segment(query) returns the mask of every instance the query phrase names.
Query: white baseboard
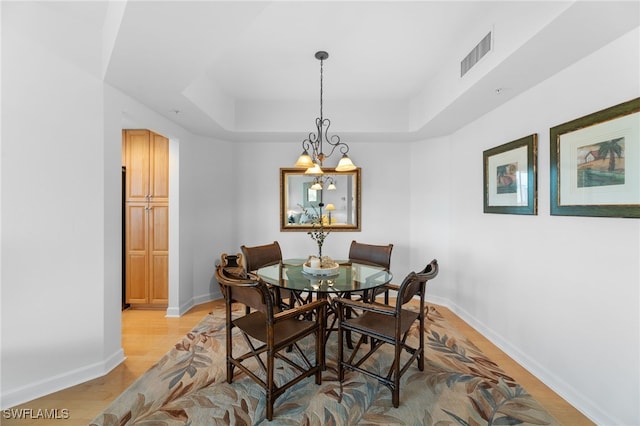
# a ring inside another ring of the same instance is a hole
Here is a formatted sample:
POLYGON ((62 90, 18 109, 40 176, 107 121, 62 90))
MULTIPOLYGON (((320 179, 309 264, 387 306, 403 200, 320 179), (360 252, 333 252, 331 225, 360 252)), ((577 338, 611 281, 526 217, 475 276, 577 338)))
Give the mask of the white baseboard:
POLYGON ((215 292, 203 295, 191 299, 178 307, 168 307, 166 313, 166 317, 179 317, 183 315, 187 312, 192 308, 197 305, 205 303, 222 298, 222 295, 218 292, 215 292))
POLYGON ((193 299, 190 299, 190 300, 183 304, 178 307, 168 307, 166 313, 166 317, 172 317, 176 318, 181 316, 195 305, 194 304, 193 299))
POLYGON ((461 307, 448 299, 437 297, 428 297, 428 301, 448 308, 515 361, 595 423, 599 425, 620 425, 624 423, 605 412, 592 401, 587 398, 570 385, 556 376, 539 363, 522 352, 502 336, 484 324, 461 307))
POLYGON ((0 406, 2 410, 10 408, 33 400, 44 396, 85 382, 105 375, 125 360, 124 352, 121 348, 103 361, 73 370, 68 372, 26 385, 20 388, 7 391, 3 390, 0 406))
MULTIPOLYGON (((0 409, 2 410, 10 408, 67 388, 105 375, 125 360, 124 352, 121 348, 103 361, 67 372, 59 375, 26 385, 20 388, 11 390, 2 389, 2 393, 0 396, 0 409)), ((195 306, 200 304, 219 299, 223 296, 219 293, 214 292, 194 298, 177 308, 167 307, 166 317, 179 317, 195 306)))

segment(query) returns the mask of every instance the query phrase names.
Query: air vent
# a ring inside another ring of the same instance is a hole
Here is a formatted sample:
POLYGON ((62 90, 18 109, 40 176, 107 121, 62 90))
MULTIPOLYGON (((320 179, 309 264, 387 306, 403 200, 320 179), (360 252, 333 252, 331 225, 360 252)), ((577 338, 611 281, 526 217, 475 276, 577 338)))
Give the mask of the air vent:
POLYGON ((492 46, 492 34, 490 31, 472 50, 461 62, 461 77, 465 75, 475 64, 491 50, 492 46))

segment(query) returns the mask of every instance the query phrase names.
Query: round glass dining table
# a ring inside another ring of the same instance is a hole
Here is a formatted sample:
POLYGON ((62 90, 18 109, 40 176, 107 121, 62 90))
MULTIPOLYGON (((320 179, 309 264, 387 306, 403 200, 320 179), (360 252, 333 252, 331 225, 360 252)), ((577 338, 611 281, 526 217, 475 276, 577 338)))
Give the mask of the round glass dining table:
MULTIPOLYGON (((341 297, 344 293, 361 292, 363 299, 367 300, 369 291, 388 283, 392 280, 393 276, 390 272, 381 267, 340 260, 334 261, 339 264, 337 275, 326 276, 310 275, 303 271, 303 264, 307 259, 287 259, 278 264, 259 268, 256 272, 259 278, 268 284, 283 289, 291 290, 297 303, 303 304, 311 301, 315 292, 317 299, 328 299, 331 293, 341 297)), ((336 331, 335 325, 337 318, 330 303, 326 312, 327 318, 325 325, 325 343, 332 331, 336 331)), ((350 332, 347 332, 347 345, 352 348, 350 332)), ((349 310, 346 315, 352 315, 349 310)))
POLYGON ((303 271, 303 264, 307 259, 285 259, 282 263, 260 268, 255 272, 263 281, 271 285, 298 293, 308 292, 317 293, 320 298, 327 297, 328 293, 365 292, 390 282, 393 276, 390 272, 381 267, 345 261, 336 261, 339 265, 337 274, 329 276, 310 275, 303 271))

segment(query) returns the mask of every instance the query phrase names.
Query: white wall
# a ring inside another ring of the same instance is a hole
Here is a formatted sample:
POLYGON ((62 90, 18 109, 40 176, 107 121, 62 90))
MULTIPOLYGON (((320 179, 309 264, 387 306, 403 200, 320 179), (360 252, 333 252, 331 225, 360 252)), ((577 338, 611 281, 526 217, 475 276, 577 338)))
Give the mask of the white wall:
MULTIPOLYGON (((394 243, 392 254, 391 269, 396 281, 400 281, 408 272, 422 268, 427 263, 422 260, 412 265, 409 258, 409 169, 406 164, 406 144, 351 143, 344 139, 350 146, 350 154, 355 164, 362 167, 362 203, 361 232, 332 232, 325 241, 322 253, 337 259, 347 259, 350 242, 354 240, 374 244, 394 243)), ((238 145, 237 161, 235 165, 238 195, 237 213, 237 245, 228 250, 239 250, 239 244, 254 245, 263 244, 278 240, 285 258, 298 258, 317 253, 317 245, 305 232, 279 232, 279 168, 293 166, 299 154, 300 140, 283 143, 242 143, 238 145)), ((338 158, 326 162, 327 167, 334 167, 338 158)))
MULTIPOLYGON (((187 145, 182 145, 180 154, 181 166, 180 206, 181 218, 185 215, 180 230, 187 229, 184 241, 190 248, 190 254, 186 257, 193 279, 193 289, 186 295, 187 307, 222 297, 219 286, 214 278, 215 264, 222 252, 234 252, 237 243, 235 237, 235 220, 234 207, 238 196, 235 181, 235 172, 231 167, 233 157, 232 144, 200 137, 192 136, 187 145)), ((179 287, 183 293, 182 280, 179 287)), ((180 314, 186 311, 183 305, 180 314)))
POLYGON ((104 106, 103 148, 104 155, 102 172, 103 176, 104 195, 102 201, 104 211, 102 219, 105 244, 101 255, 104 279, 103 293, 104 307, 102 322, 104 332, 103 343, 104 341, 103 356, 105 360, 115 355, 120 357, 109 363, 109 369, 119 363, 122 358, 121 332, 122 282, 122 240, 120 231, 122 227, 122 178, 121 174, 122 154, 121 111, 108 106, 114 103, 115 92, 108 87, 103 86, 104 106))
POLYGON ((117 298, 105 295, 106 281, 119 276, 119 257, 105 254, 115 249, 110 227, 119 226, 119 218, 104 218, 115 210, 105 196, 119 193, 119 186, 105 183, 105 166, 118 158, 105 145, 103 84, 99 79, 58 55, 56 51, 24 35, 19 24, 3 5, 2 58, 2 277, 2 406, 33 396, 33 392, 45 394, 105 373, 123 359, 120 342, 119 319, 110 309, 117 305, 117 298))
MULTIPOLYGON (((219 288, 212 280, 215 261, 221 252, 236 244, 233 230, 226 225, 231 221, 235 196, 231 176, 232 144, 197 137, 107 85, 100 78, 100 70, 85 66, 82 50, 57 50, 48 38, 51 25, 38 31, 32 17, 42 17, 34 3, 2 4, 2 114, 1 203, 2 207, 1 296, 1 408, 6 408, 105 374, 124 359, 121 343, 121 128, 148 128, 171 138, 171 177, 170 258, 171 290, 168 314, 180 315, 195 304, 220 297, 219 288)), ((102 41, 97 36, 94 48, 102 41)))
POLYGON ((441 258, 442 273, 430 286, 431 297, 446 304, 598 424, 640 425, 640 329, 639 289, 640 283, 640 222, 636 219, 549 216, 549 128, 640 96, 639 33, 637 29, 446 138, 415 143, 412 149, 412 183, 422 178, 432 201, 415 197, 419 192, 411 188, 418 207, 412 214, 412 260, 417 253, 430 252, 441 258), (538 133, 538 216, 483 214, 482 151, 533 133, 538 133), (448 231, 437 228, 444 222, 448 231), (420 164, 429 159, 429 167, 420 164))
POLYGON ((433 292, 438 295, 438 289, 443 288, 447 289, 451 286, 446 282, 456 269, 450 261, 451 207, 453 181, 458 180, 458 175, 467 176, 451 159, 451 137, 444 137, 425 142, 415 143, 406 148, 410 156, 409 163, 410 200, 407 211, 410 228, 410 248, 409 257, 412 265, 425 264, 435 257, 438 261, 440 270, 438 279, 428 284, 428 295, 433 292))

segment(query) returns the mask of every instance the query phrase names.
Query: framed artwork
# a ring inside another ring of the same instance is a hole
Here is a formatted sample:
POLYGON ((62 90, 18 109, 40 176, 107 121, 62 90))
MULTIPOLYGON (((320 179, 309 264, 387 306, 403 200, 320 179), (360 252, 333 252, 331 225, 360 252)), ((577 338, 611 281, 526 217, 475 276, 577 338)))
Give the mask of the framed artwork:
POLYGON ((537 215, 537 133, 528 136, 485 151, 483 152, 484 172, 484 213, 491 213, 537 215))
POLYGON ((594 113, 557 126, 550 129, 550 206, 552 215, 619 217, 640 218, 640 97, 594 113))

